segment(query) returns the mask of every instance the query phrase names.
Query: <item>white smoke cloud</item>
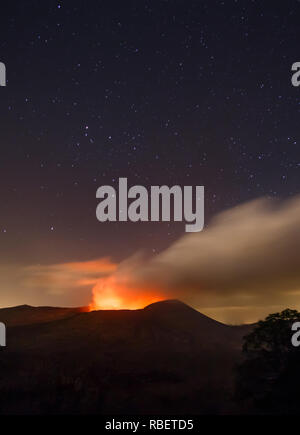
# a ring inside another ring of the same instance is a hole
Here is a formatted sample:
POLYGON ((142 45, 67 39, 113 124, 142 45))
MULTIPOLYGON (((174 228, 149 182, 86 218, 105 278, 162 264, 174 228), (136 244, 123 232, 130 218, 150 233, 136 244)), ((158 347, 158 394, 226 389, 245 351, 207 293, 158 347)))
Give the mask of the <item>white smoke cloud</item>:
POLYGON ((270 305, 279 309, 287 306, 300 307, 300 196, 281 202, 265 198, 252 201, 230 209, 217 215, 203 232, 185 235, 160 254, 148 262, 143 262, 140 258, 133 264, 129 262, 132 275, 132 285, 137 291, 145 286, 156 285, 164 289, 166 296, 179 298, 207 312, 215 312, 218 317, 224 319, 221 310, 231 314, 225 318, 233 321, 256 320, 255 313, 264 313, 264 306, 268 315, 270 305))
MULTIPOLYGON (((24 267, 0 266, 0 284, 2 289, 1 306, 23 303, 75 306, 88 304, 91 300, 92 287, 111 292, 126 301, 126 294, 134 306, 134 300, 147 300, 142 295, 151 295, 166 298, 177 298, 222 321, 231 322, 255 321, 270 313, 287 307, 300 309, 300 196, 284 201, 279 201, 263 198, 234 207, 217 215, 202 232, 186 234, 164 251, 149 260, 138 253, 117 265, 109 260, 103 259, 93 261, 24 267), (107 278, 106 286, 98 285, 107 278)), ((97 297, 101 302, 101 290, 97 297)))

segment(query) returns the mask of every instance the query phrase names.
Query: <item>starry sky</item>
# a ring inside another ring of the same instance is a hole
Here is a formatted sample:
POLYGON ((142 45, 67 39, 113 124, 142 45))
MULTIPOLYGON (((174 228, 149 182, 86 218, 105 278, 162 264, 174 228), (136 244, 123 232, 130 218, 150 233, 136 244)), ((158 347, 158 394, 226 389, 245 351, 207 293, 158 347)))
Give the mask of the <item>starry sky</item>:
POLYGON ((291 86, 291 64, 300 60, 299 43, 300 2, 296 1, 275 2, 267 1, 164 0, 42 1, 10 1, 1 8, 0 60, 6 64, 8 86, 0 88, 1 151, 0 166, 0 189, 1 203, 0 224, 1 264, 46 264, 92 260, 106 255, 118 262, 141 248, 155 254, 173 243, 184 231, 184 223, 101 223, 96 220, 96 191, 99 186, 107 184, 117 187, 118 177, 127 177, 130 185, 205 185, 205 221, 207 225, 215 214, 251 199, 267 196, 287 198, 300 192, 299 88, 291 86))

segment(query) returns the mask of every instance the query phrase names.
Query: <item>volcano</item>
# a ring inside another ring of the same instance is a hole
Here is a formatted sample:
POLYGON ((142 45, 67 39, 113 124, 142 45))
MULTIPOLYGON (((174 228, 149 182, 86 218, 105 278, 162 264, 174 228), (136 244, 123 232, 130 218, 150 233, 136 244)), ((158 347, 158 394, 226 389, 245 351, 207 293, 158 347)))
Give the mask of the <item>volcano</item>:
POLYGON ((234 413, 234 404, 230 399, 233 387, 234 367, 241 357, 242 337, 251 330, 252 326, 228 326, 206 316, 178 300, 166 300, 149 305, 141 310, 104 310, 88 312, 85 308, 63 308, 22 306, 0 310, 0 321, 7 325, 7 347, 1 349, 0 356, 1 377, 0 382, 0 414, 42 414, 46 413, 61 414, 152 414, 183 414, 234 413))

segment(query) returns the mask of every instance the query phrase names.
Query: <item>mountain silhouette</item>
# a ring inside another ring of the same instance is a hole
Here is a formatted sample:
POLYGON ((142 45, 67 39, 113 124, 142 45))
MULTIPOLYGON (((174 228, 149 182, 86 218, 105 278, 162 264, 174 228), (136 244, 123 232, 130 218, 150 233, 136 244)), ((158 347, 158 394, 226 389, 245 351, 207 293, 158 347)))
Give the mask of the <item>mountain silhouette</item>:
POLYGON ((141 310, 103 310, 87 312, 85 308, 62 308, 21 306, 12 308, 0 309, 0 320, 7 325, 7 347, 0 350, 0 367, 2 375, 0 382, 0 413, 143 413, 233 413, 234 404, 228 399, 232 390, 233 368, 241 356, 242 337, 250 330, 252 326, 228 326, 209 318, 178 300, 166 300, 149 305, 141 310))

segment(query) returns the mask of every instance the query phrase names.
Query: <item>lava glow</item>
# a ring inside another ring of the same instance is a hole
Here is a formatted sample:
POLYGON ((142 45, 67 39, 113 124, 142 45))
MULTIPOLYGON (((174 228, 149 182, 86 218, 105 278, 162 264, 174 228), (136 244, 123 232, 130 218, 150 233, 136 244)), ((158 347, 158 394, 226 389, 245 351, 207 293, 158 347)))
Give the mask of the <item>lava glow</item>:
POLYGON ((91 311, 96 310, 106 310, 129 309, 140 309, 150 304, 164 299, 164 296, 157 291, 157 292, 148 289, 136 290, 132 291, 129 287, 122 283, 113 275, 106 278, 99 279, 93 289, 93 300, 89 307, 91 311))

